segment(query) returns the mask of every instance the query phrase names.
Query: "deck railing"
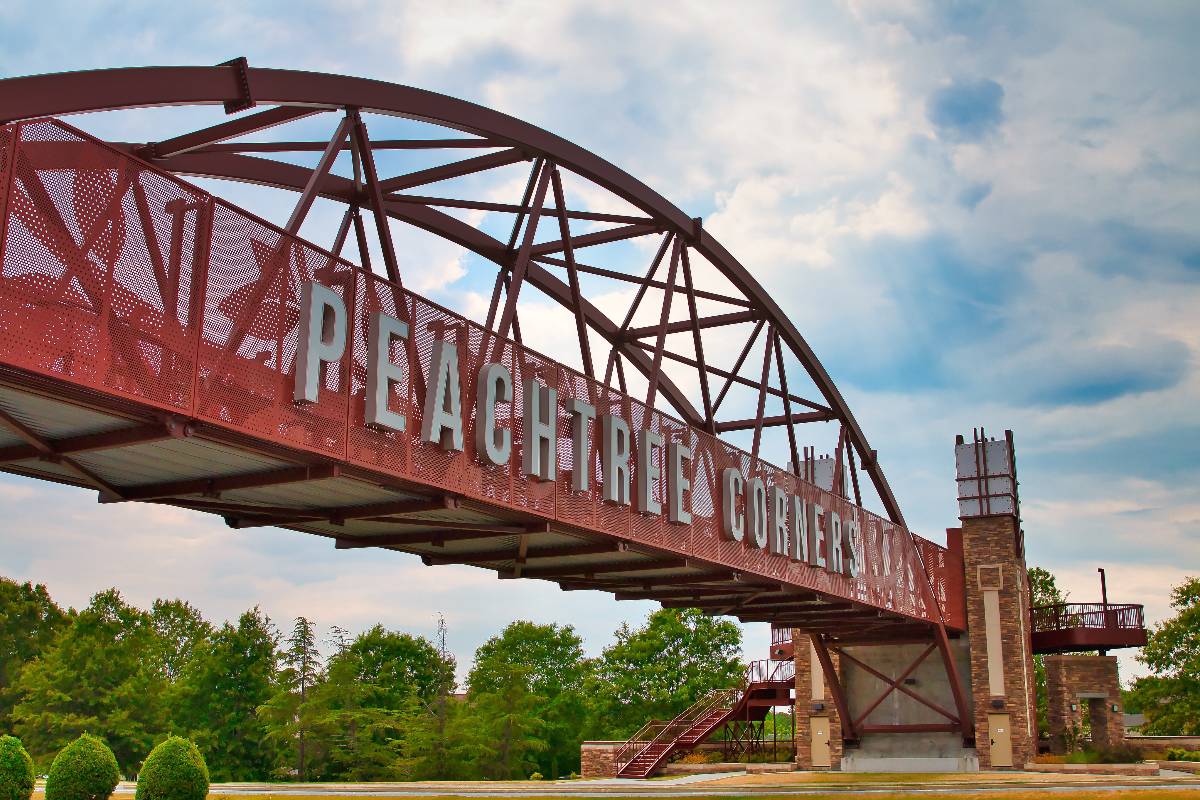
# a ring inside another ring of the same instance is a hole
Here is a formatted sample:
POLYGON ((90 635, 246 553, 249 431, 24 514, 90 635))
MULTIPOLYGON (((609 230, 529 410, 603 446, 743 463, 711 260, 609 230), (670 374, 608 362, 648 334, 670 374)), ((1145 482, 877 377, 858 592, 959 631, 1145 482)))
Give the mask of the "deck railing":
POLYGON ((1031 615, 1033 632, 1045 632, 1080 628, 1103 629, 1126 629, 1135 630, 1144 628, 1143 606, 1130 604, 1120 605, 1097 603, 1085 604, 1058 604, 1033 607, 1031 615))

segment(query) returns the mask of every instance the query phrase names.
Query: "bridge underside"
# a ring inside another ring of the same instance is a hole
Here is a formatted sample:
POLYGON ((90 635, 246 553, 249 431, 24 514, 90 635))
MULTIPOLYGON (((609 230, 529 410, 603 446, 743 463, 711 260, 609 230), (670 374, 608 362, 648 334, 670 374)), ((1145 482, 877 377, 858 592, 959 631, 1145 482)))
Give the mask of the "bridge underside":
POLYGON ((276 526, 325 537, 338 549, 377 547, 419 555, 426 564, 468 564, 497 571, 499 578, 538 578, 557 582, 565 590, 605 590, 622 599, 642 599, 750 618, 806 619, 811 626, 832 626, 842 633, 928 631, 929 625, 764 579, 597 534, 575 530, 368 471, 256 441, 202 421, 169 415, 11 368, 0 369, 0 470, 99 491, 100 502, 141 502, 170 505, 220 516, 233 528, 276 526))

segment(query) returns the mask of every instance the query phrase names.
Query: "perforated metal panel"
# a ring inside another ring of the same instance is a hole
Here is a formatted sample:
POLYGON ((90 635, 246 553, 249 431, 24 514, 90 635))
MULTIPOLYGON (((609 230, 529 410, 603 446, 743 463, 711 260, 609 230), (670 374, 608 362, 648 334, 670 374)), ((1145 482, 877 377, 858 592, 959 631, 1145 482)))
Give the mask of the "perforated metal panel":
POLYGON ((191 409, 194 372, 193 286, 200 277, 193 271, 196 244, 202 240, 208 200, 203 193, 105 147, 99 146, 57 121, 49 120, 9 127, 5 139, 15 136, 15 149, 4 159, 11 172, 5 207, 3 270, 0 274, 0 331, 12 365, 172 410, 191 409))

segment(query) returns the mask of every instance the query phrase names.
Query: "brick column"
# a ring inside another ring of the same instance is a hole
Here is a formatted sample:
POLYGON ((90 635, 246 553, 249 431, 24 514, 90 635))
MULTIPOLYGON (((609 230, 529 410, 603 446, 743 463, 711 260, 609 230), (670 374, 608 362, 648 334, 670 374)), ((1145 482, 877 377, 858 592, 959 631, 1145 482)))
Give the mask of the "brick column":
POLYGON ((1116 656, 1076 655, 1055 655, 1045 657, 1048 700, 1048 723, 1052 746, 1055 752, 1062 753, 1068 749, 1068 732, 1073 728, 1077 731, 1081 728, 1084 714, 1088 714, 1092 735, 1092 745, 1097 748, 1112 748, 1124 745, 1123 709, 1121 699, 1118 665, 1116 656))
POLYGON ((596 778, 611 778, 616 777, 616 764, 615 760, 616 752, 623 746, 624 742, 602 741, 593 741, 581 743, 581 777, 589 779, 596 778))
POLYGON ((990 721, 1003 719, 995 715, 1007 714, 1012 743, 1013 768, 1020 769, 1036 755, 1036 707, 1029 610, 1029 588, 1018 518, 1011 514, 962 517, 966 603, 970 650, 971 682, 975 712, 976 744, 981 768, 994 769, 991 745, 995 732, 990 729, 990 721))
MULTIPOLYGON (((808 635, 801 630, 793 630, 793 636, 796 682, 795 720, 796 732, 796 763, 801 770, 814 769, 812 761, 812 719, 820 717, 829 718, 830 763, 828 769, 835 770, 840 768, 843 750, 841 721, 827 683, 820 674, 814 686, 814 667, 821 674, 821 666, 808 635)), ((839 654, 831 652, 831 659, 836 668, 840 670, 839 654)), ((814 767, 822 770, 826 767, 814 767)))
POLYGON ((1030 622, 1030 594, 1021 525, 1014 440, 1011 431, 1006 431, 1003 439, 988 438, 982 428, 975 431, 971 443, 957 436, 955 455, 964 567, 964 588, 970 657, 970 682, 973 702, 977 752, 981 769, 1021 768, 1035 756, 1037 739, 1035 688, 1030 622), (1011 742, 1011 764, 1004 763, 1005 744, 1011 742))

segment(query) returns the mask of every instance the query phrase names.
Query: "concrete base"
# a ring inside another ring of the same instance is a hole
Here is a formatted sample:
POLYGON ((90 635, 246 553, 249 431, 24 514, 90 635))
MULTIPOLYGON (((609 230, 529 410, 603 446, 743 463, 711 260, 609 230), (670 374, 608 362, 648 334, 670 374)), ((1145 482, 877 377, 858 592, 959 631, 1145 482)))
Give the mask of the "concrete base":
POLYGON ((656 775, 667 776, 689 775, 715 773, 742 772, 749 774, 757 774, 791 772, 796 770, 796 766, 793 762, 769 763, 718 762, 699 764, 671 763, 664 766, 656 775))
POLYGON ((979 772, 978 756, 974 750, 964 750, 962 755, 956 758, 952 757, 877 757, 869 756, 859 757, 850 750, 843 758, 841 772, 889 773, 932 773, 979 772))
POLYGON ((928 733, 924 734, 872 734, 865 737, 859 747, 846 749, 842 761, 841 771, 850 772, 975 772, 979 770, 979 760, 975 749, 962 747, 962 738, 956 734, 928 733))

